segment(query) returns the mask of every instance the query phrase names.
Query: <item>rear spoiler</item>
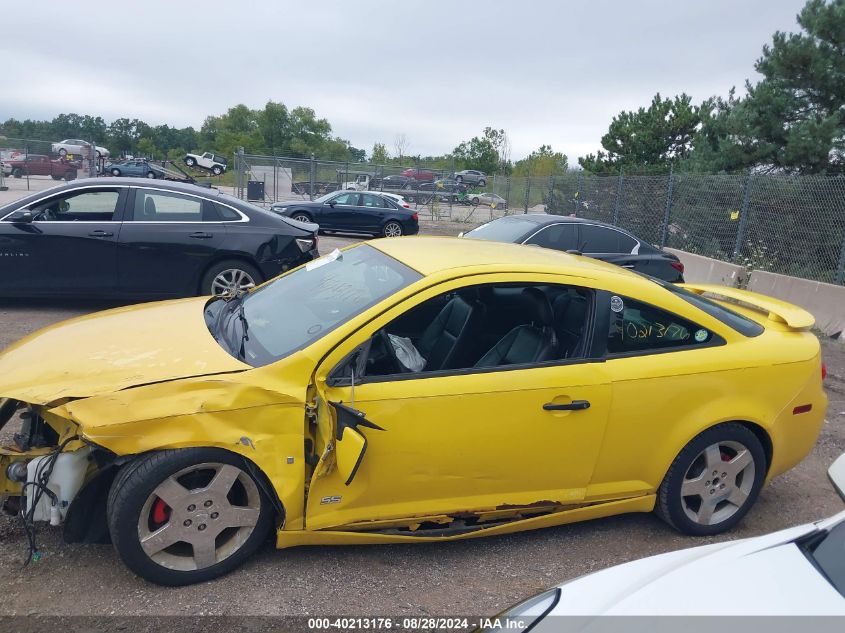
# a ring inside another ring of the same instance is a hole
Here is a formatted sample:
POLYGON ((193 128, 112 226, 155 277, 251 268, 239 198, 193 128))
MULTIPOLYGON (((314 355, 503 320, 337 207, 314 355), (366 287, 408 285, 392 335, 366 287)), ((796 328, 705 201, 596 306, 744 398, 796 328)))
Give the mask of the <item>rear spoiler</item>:
POLYGON ((686 290, 700 295, 706 293, 733 300, 759 311, 766 313, 770 321, 787 325, 790 329, 803 330, 811 328, 815 322, 813 315, 799 306, 771 297, 751 291, 720 285, 710 284, 683 283, 678 285, 686 290))

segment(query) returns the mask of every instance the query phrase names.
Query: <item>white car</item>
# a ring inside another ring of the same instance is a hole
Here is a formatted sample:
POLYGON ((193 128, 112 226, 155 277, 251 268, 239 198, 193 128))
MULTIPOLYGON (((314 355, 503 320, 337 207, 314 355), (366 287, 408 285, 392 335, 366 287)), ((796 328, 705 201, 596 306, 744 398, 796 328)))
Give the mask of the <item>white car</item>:
POLYGON ((388 198, 392 200, 404 208, 410 208, 409 203, 401 195, 384 192, 371 192, 376 193, 384 197, 388 198))
MULTIPOLYGON (((573 630, 565 627, 567 622, 585 624, 585 617, 593 618, 593 622, 577 631, 609 630, 598 616, 845 616, 845 515, 844 511, 828 519, 753 538, 714 544, 649 557, 576 578, 514 606, 481 627, 484 632, 515 630, 545 633, 573 630)), ((845 455, 841 455, 830 468, 829 476, 840 496, 845 500, 845 455)), ((644 628, 629 625, 628 631, 647 630, 649 620, 643 619, 644 628)))
POLYGON ((193 154, 189 153, 182 159, 187 167, 198 167, 210 171, 215 175, 221 175, 227 168, 227 160, 221 156, 215 154, 211 152, 205 152, 201 154, 193 154))
POLYGON ((343 182, 341 188, 342 190, 364 191, 369 189, 370 181, 370 176, 366 174, 359 174, 354 181, 343 182))
MULTIPOLYGON (((52 152, 63 157, 70 155, 82 158, 87 158, 92 144, 82 139, 66 139, 57 143, 51 145, 52 152)), ((99 146, 94 146, 97 158, 106 158, 110 156, 109 152, 106 148, 99 146)))
POLYGON ((507 200, 495 193, 489 192, 483 192, 485 193, 467 194, 467 198, 471 204, 476 205, 480 204, 489 206, 500 209, 507 208, 507 200))

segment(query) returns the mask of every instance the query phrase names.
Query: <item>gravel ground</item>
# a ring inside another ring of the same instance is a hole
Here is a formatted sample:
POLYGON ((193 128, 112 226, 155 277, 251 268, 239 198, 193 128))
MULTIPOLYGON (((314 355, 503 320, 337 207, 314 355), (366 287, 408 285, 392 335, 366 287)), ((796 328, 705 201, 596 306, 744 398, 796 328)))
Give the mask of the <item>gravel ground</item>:
MULTIPOLYGON (((514 535, 442 544, 305 548, 276 551, 268 545, 236 572, 207 584, 171 589, 151 585, 132 575, 119 561, 111 546, 63 544, 59 528, 42 527, 38 536, 44 559, 25 568, 20 565, 27 547, 16 519, 0 516, 0 583, 6 596, 0 607, 0 615, 362 615, 489 615, 524 597, 566 579, 641 557, 710 542, 749 537, 832 515, 844 507, 826 479, 826 468, 845 448, 845 345, 825 339, 823 343, 829 374, 826 382, 831 402, 827 421, 815 449, 798 467, 775 480, 763 491, 754 509, 736 529, 717 538, 699 539, 679 535, 652 515, 629 515, 514 535)), ((36 329, 57 321, 114 305, 101 303, 15 302, 0 302, 0 349, 36 329)), ((350 242, 350 238, 321 237, 322 252, 350 242)), ((441 226, 438 232, 454 233, 466 229, 467 225, 441 226)))

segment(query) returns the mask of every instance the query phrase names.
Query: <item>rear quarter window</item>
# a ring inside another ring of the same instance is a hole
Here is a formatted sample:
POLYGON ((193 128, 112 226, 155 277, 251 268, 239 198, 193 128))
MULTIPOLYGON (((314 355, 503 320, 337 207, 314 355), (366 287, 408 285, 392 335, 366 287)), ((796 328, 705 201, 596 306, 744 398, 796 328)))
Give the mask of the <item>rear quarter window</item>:
POLYGON ((765 328, 755 321, 723 306, 710 299, 699 295, 674 284, 655 279, 654 281, 670 292, 690 303, 712 317, 718 320, 746 337, 754 337, 763 333, 765 328))

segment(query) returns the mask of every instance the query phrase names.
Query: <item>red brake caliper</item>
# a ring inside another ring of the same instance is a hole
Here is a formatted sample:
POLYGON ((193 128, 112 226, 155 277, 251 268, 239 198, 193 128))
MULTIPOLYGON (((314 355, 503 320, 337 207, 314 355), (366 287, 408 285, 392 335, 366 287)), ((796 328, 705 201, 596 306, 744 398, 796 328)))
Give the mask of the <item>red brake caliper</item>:
POLYGON ((157 526, 162 525, 168 521, 171 513, 171 509, 161 498, 157 498, 152 507, 152 517, 153 523, 157 526))

